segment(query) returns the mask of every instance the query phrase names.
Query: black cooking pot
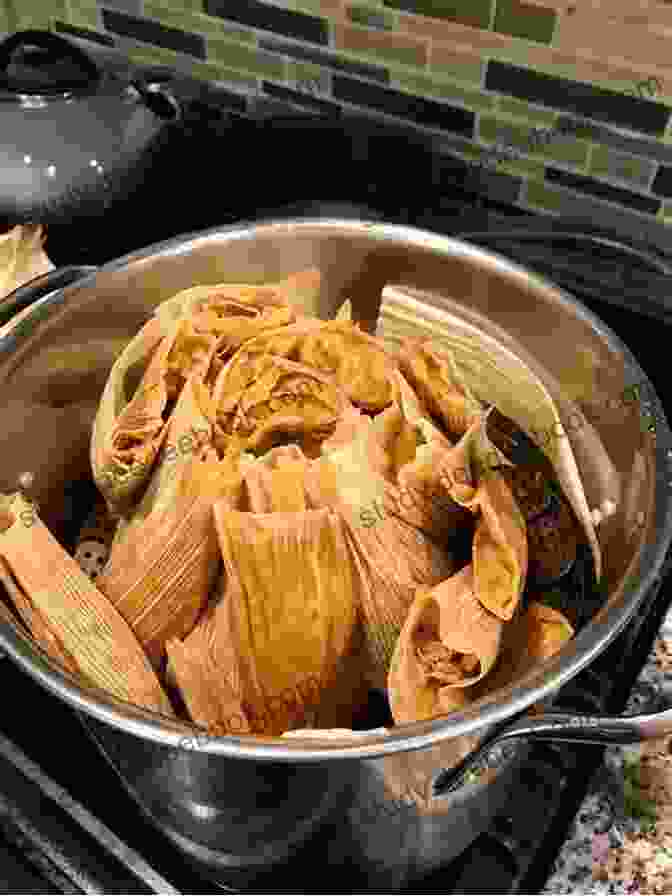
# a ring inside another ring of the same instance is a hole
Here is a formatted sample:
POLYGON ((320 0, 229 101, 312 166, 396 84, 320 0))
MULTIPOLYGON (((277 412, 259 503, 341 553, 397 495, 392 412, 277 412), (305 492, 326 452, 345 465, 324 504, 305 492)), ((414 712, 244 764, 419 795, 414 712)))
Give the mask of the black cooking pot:
POLYGON ((24 221, 38 221, 48 226, 59 221, 72 224, 83 218, 97 218, 120 198, 128 196, 141 182, 166 132, 177 125, 181 116, 180 104, 164 85, 141 80, 129 65, 128 72, 108 70, 74 42, 51 32, 28 30, 13 34, 0 44, 0 130, 3 134, 2 165, 0 172, 0 224, 7 226, 24 221))

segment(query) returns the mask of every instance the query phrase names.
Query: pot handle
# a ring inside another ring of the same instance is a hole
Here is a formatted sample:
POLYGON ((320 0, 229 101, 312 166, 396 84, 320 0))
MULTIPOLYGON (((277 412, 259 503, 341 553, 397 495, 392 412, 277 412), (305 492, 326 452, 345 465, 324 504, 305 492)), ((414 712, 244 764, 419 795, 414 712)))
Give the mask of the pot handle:
MULTIPOLYGON (((33 46, 57 53, 62 57, 71 57, 85 73, 88 79, 88 85, 96 83, 101 79, 101 71, 96 62, 81 48, 60 35, 52 32, 33 29, 29 29, 12 34, 0 44, 0 81, 11 89, 20 89, 26 92, 31 92, 31 84, 24 84, 8 77, 6 71, 10 64, 12 55, 18 48, 26 46, 33 46)), ((59 88, 70 86, 64 82, 52 85, 59 88)), ((44 88, 40 87, 38 92, 44 92, 44 88)), ((81 83, 72 86, 81 87, 81 83)))
POLYGON ((506 740, 517 738, 608 746, 617 745, 633 745, 646 740, 662 738, 672 734, 672 708, 658 713, 629 716, 594 716, 557 712, 544 712, 533 715, 526 714, 485 737, 477 749, 457 765, 440 773, 433 782, 433 797, 444 796, 460 787, 475 768, 486 764, 488 755, 494 746, 506 740))
POLYGON ((17 314, 51 293, 71 285, 75 282, 95 272, 98 268, 88 265, 72 265, 56 269, 33 279, 16 289, 0 302, 0 326, 5 325, 17 314))

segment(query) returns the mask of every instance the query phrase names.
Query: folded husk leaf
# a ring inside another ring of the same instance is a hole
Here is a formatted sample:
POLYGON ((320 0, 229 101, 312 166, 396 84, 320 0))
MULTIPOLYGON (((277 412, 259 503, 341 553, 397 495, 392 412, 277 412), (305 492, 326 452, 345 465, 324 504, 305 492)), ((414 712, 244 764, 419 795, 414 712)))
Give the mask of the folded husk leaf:
POLYGON ((213 502, 231 493, 240 477, 228 461, 219 461, 213 451, 208 460, 193 459, 177 469, 175 487, 168 502, 165 494, 158 495, 155 510, 118 546, 114 546, 104 572, 97 580, 98 586, 132 627, 153 663, 158 666, 163 655, 165 643, 169 638, 182 638, 190 632, 207 602, 219 568, 219 554, 212 512, 213 502))
POLYGON ((422 532, 393 516, 376 517, 375 524, 368 527, 354 526, 346 515, 344 519, 348 551, 354 574, 356 589, 355 593, 364 628, 367 674, 371 687, 384 688, 394 649, 418 587, 434 587, 453 573, 454 566, 451 554, 445 547, 437 544, 422 532))
POLYGON ((260 455, 266 453, 279 442, 290 440, 299 441, 304 452, 311 457, 319 456, 321 443, 333 433, 346 408, 347 399, 332 378, 301 364, 283 358, 270 355, 249 358, 240 351, 223 370, 213 390, 213 399, 217 409, 217 421, 223 434, 217 446, 221 452, 250 452, 260 455))
POLYGON ((380 314, 381 328, 386 342, 397 345, 405 337, 414 337, 426 340, 425 352, 452 358, 452 372, 457 372, 458 382, 483 403, 494 405, 503 415, 516 423, 535 443, 551 462, 560 484, 585 532, 593 554, 596 576, 600 580, 602 565, 601 552, 585 493, 570 441, 564 428, 557 408, 547 389, 533 371, 509 350, 487 335, 454 315, 418 301, 399 288, 388 286, 384 288, 380 314))
POLYGON ((45 233, 43 227, 37 224, 23 224, 14 227, 6 233, 0 235, 0 299, 4 298, 18 288, 33 279, 55 269, 43 248, 45 233))
POLYGON ((294 512, 299 513, 309 509, 304 486, 304 480, 308 464, 308 460, 298 446, 279 446, 257 461, 248 465, 243 473, 246 492, 246 505, 244 509, 254 513, 294 512), (296 448, 300 456, 297 458, 283 450, 290 447, 296 448))
POLYGON ((179 319, 230 303, 234 303, 259 309, 290 308, 296 313, 317 316, 318 302, 321 283, 321 273, 315 269, 308 269, 289 276, 283 280, 272 284, 223 284, 201 285, 182 290, 156 307, 154 315, 162 321, 166 333, 170 332, 172 324, 179 319))
POLYGON ((140 527, 144 525, 149 515, 160 507, 169 512, 177 490, 179 480, 178 473, 183 466, 203 456, 211 448, 216 428, 214 406, 207 390, 197 377, 191 376, 185 385, 166 424, 161 447, 156 457, 150 480, 139 502, 134 505, 128 516, 120 517, 113 543, 115 550, 136 534, 140 527))
POLYGON ((209 400, 201 383, 192 376, 183 390, 169 422, 166 444, 180 450, 164 451, 148 487, 134 513, 117 534, 106 569, 97 584, 130 624, 153 662, 157 665, 163 654, 165 643, 169 638, 181 639, 192 629, 207 601, 219 568, 219 554, 212 510, 214 502, 226 497, 234 508, 241 499, 245 460, 231 455, 221 459, 209 444, 212 431, 201 405, 209 400))
MULTIPOLYGON (((172 332, 161 340, 150 359, 138 388, 123 409, 116 415, 114 409, 119 406, 119 392, 120 380, 129 364, 135 357, 125 352, 114 367, 105 389, 95 423, 92 444, 96 463, 94 470, 96 482, 111 508, 119 512, 126 510, 140 486, 146 482, 165 436, 171 402, 177 400, 189 377, 202 381, 208 369, 216 341, 214 335, 196 332, 191 321, 185 319, 176 321, 172 332), (121 369, 116 374, 117 363, 121 369)), ((155 317, 140 331, 153 340, 160 323, 155 317)))
POLYGON ((398 488, 386 490, 385 507, 386 511, 404 520, 440 543, 470 523, 471 514, 452 498, 442 481, 447 454, 453 447, 450 442, 429 420, 417 397, 402 375, 398 373, 399 389, 398 404, 394 404, 380 416, 389 415, 399 427, 396 438, 388 443, 387 449, 394 458, 395 481, 398 488))
MULTIPOLYGON (((293 514, 254 515, 229 511, 225 504, 215 504, 215 518, 227 583, 226 594, 212 614, 232 614, 233 620, 227 628, 237 636, 234 647, 240 671, 246 715, 255 733, 278 734, 295 727, 305 727, 306 682, 316 683, 314 704, 324 700, 331 715, 342 715, 341 723, 332 720, 329 727, 350 723, 353 705, 353 676, 339 677, 339 672, 356 642, 356 611, 353 579, 340 518, 326 509, 293 514)), ((216 628, 216 638, 227 636, 216 628)), ((220 669, 222 675, 228 676, 228 669, 220 669)))
POLYGON ((475 590, 478 598, 489 611, 505 620, 510 620, 514 614, 525 586, 528 561, 526 525, 512 492, 496 466, 503 461, 510 464, 488 439, 486 432, 487 419, 483 418, 472 425, 457 445, 444 456, 441 467, 442 481, 453 500, 478 515, 473 543, 473 563, 475 590))
POLYGON ((430 719, 457 710, 468 701, 464 689, 485 677, 496 661, 504 623, 485 609, 476 595, 473 567, 469 565, 431 590, 419 589, 397 642, 388 678, 388 689, 392 714, 397 724, 430 719))
POLYGON ((481 415, 482 409, 479 403, 470 392, 466 384, 460 381, 458 370, 449 352, 442 354, 433 350, 420 339, 406 339, 402 344, 398 356, 400 368, 408 381, 416 391, 431 414, 441 421, 446 430, 451 436, 460 438, 481 415))
POLYGON ((529 605, 524 617, 526 629, 527 648, 530 656, 536 659, 544 659, 549 658, 559 652, 562 648, 574 635, 574 629, 565 616, 560 611, 533 600, 529 605))
POLYGON ((140 331, 127 346, 112 367, 101 398, 93 426, 91 442, 91 464, 95 482, 112 510, 118 502, 130 497, 145 482, 164 433, 164 421, 149 412, 139 413, 134 421, 128 412, 125 422, 122 416, 128 408, 134 397, 128 381, 133 373, 139 369, 145 374, 148 366, 163 337, 161 326, 158 320, 151 319, 140 331), (119 438, 124 436, 126 429, 131 433, 135 427, 140 430, 136 445, 129 448, 119 449, 119 438))
MULTIPOLYGON (((41 615, 59 643, 76 664, 78 671, 90 684, 104 689, 117 698, 168 715, 173 715, 171 705, 138 641, 125 621, 68 554, 64 551, 39 518, 34 509, 20 494, 1 496, 2 509, 14 515, 14 521, 0 536, 0 554, 19 589, 37 613, 41 615)), ((53 649, 53 644, 44 643, 45 650, 53 649)))
MULTIPOLYGON (((48 622, 36 609, 16 583, 6 562, 0 557, 0 579, 6 590, 15 609, 34 640, 45 650, 51 658, 73 674, 78 674, 78 668, 75 661, 49 626, 48 622)), ((9 609, 0 601, 0 610, 5 618, 12 618, 9 609)))
POLYGON ((486 693, 491 693, 500 688, 508 687, 526 674, 543 660, 557 654, 574 635, 572 626, 563 614, 537 601, 531 601, 527 609, 504 627, 499 655, 496 665, 487 677, 474 687, 473 699, 478 699, 486 693))
POLYGON ((251 728, 243 708, 243 688, 240 671, 238 643, 232 604, 226 597, 226 575, 219 578, 214 601, 192 632, 183 640, 171 639, 166 642, 168 676, 180 691, 192 721, 205 726, 212 735, 251 733, 251 728))
POLYGON ((336 381, 355 405, 373 413, 380 412, 391 403, 395 395, 394 372, 396 366, 380 341, 361 330, 358 326, 347 321, 334 320, 323 323, 319 329, 307 334, 300 344, 297 358, 300 362, 322 371, 332 373, 336 381))

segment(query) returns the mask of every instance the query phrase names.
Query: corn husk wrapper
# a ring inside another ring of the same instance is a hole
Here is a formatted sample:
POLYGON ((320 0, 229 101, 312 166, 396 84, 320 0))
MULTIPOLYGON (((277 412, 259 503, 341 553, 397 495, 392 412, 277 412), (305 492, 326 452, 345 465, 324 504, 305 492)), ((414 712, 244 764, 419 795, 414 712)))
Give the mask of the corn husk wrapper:
POLYGON ((98 579, 98 586, 132 627, 153 663, 158 666, 163 656, 165 643, 170 638, 182 638, 190 632, 206 604, 217 575, 220 560, 212 512, 213 502, 230 494, 239 477, 234 465, 218 459, 213 451, 206 462, 194 458, 177 469, 175 484, 168 502, 165 493, 159 495, 155 509, 120 546, 114 547, 104 573, 98 579))
MULTIPOLYGON (((358 599, 363 619, 370 676, 373 686, 383 687, 396 641, 418 586, 432 587, 454 571, 452 558, 446 547, 405 519, 406 507, 396 483, 398 467, 417 452, 413 430, 400 407, 395 404, 371 420, 364 418, 354 440, 341 448, 327 452, 315 463, 306 478, 309 502, 319 498, 343 515, 351 561, 357 571, 358 599)), ((455 503, 457 512, 451 519, 456 526, 466 513, 455 503)))
MULTIPOLYGON (((451 359, 451 372, 455 372, 456 382, 482 403, 494 405, 505 416, 516 423, 535 443, 552 464, 559 482, 584 530, 592 550, 597 579, 601 577, 602 562, 600 547, 575 458, 557 408, 546 387, 531 369, 510 351, 472 325, 445 311, 429 307, 399 288, 387 286, 383 291, 379 326, 387 343, 399 345, 408 337, 425 339, 424 355, 428 353, 451 359)), ((417 343, 409 348, 412 354, 417 343)), ((428 389, 434 382, 427 381, 428 389)))
POLYGON ((353 323, 351 299, 346 299, 339 309, 334 319, 338 321, 353 323))
MULTIPOLYGON (((19 494, 2 497, 3 510, 15 515, 15 520, 0 536, 0 555, 16 586, 52 632, 55 640, 73 660, 80 675, 90 684, 104 689, 119 699, 168 715, 173 715, 171 705, 139 643, 127 623, 79 567, 75 560, 66 553, 37 516, 33 507, 19 494)), ((46 651, 53 650, 53 643, 44 645, 46 651)))
POLYGON ((473 690, 473 698, 477 699, 500 688, 508 687, 530 671, 542 661, 556 655, 574 636, 573 627, 562 613, 537 601, 531 601, 527 609, 504 627, 498 660, 495 666, 487 677, 476 685, 473 690))
POLYGON ((430 719, 449 713, 465 705, 468 699, 464 689, 486 677, 497 657, 504 623, 485 609, 476 594, 473 568, 471 564, 431 590, 419 589, 397 643, 388 678, 388 689, 392 714, 398 724, 430 719))
POLYGON ((138 388, 124 406, 123 379, 129 366, 147 354, 148 343, 153 343, 162 326, 156 317, 147 324, 113 367, 101 400, 92 435, 92 463, 95 481, 112 509, 119 512, 127 509, 141 485, 146 483, 165 435, 171 401, 177 400, 186 380, 191 376, 202 379, 207 371, 216 341, 213 335, 196 332, 190 320, 179 320, 174 326, 172 333, 160 340, 152 354, 138 388))
POLYGON ((218 445, 219 450, 236 453, 245 451, 260 455, 266 453, 290 435, 300 441, 302 449, 307 456, 319 456, 321 443, 333 433, 345 410, 347 399, 333 379, 305 366, 281 357, 258 356, 250 360, 240 352, 222 371, 213 392, 218 424, 226 435, 218 445))
MULTIPOLYGON (((39 613, 20 587, 18 587, 6 562, 0 558, 0 579, 8 594, 12 605, 27 629, 37 643, 51 658, 73 674, 78 674, 78 669, 76 661, 65 648, 44 617, 39 613)), ((0 603, 0 613, 5 619, 14 622, 11 612, 4 604, 0 603)))
MULTIPOLYGON (((226 593, 212 615, 231 614, 226 625, 216 631, 216 638, 224 637, 233 630, 246 717, 255 733, 278 734, 295 727, 305 727, 306 683, 317 683, 313 706, 319 701, 325 708, 318 723, 333 727, 351 719, 357 676, 340 674, 357 647, 355 587, 347 553, 342 524, 338 516, 325 509, 297 514, 258 515, 232 512, 222 503, 215 505, 215 517, 226 577, 226 593)), ((227 678, 227 669, 220 672, 227 678)))
POLYGON ((478 515, 473 542, 473 564, 476 595, 486 609, 504 620, 509 620, 513 617, 525 586, 528 560, 526 525, 510 488, 497 468, 501 462, 511 465, 487 438, 485 417, 471 426, 457 445, 444 456, 441 469, 442 482, 454 501, 478 515))
POLYGON ((388 416, 392 427, 396 427, 396 435, 387 445, 388 454, 393 458, 395 488, 386 490, 385 510, 421 530, 440 544, 461 528, 470 524, 471 513, 451 497, 442 480, 448 453, 454 448, 448 439, 430 422, 416 395, 402 375, 398 373, 399 393, 398 402, 384 411, 381 417, 388 416))
POLYGON ((120 518, 115 534, 113 546, 116 550, 125 542, 136 536, 140 527, 144 526, 149 515, 160 507, 168 512, 175 495, 180 471, 185 466, 203 457, 212 446, 216 429, 214 407, 207 390, 196 376, 191 376, 185 385, 166 424, 161 448, 157 455, 151 477, 140 501, 133 506, 129 514, 120 518))
POLYGON ((534 659, 544 659, 549 658, 559 652, 562 648, 574 635, 574 629, 565 616, 559 611, 536 601, 531 601, 524 616, 526 632, 527 650, 534 659))
POLYGON ((126 428, 129 433, 139 432, 135 443, 123 442, 127 431, 118 422, 134 396, 129 380, 136 371, 144 373, 163 336, 161 325, 157 320, 150 320, 130 342, 113 365, 100 401, 93 426, 91 442, 91 465, 95 482, 101 492, 106 498, 110 507, 116 503, 116 498, 129 497, 146 480, 151 463, 160 444, 164 428, 164 420, 158 425, 150 414, 138 414, 135 422, 128 415, 126 428))
POLYGON ((364 627, 366 672, 371 687, 384 688, 395 647, 419 586, 433 587, 447 578, 455 571, 452 556, 446 548, 433 542, 427 535, 393 516, 385 516, 370 527, 357 527, 344 517, 349 557, 355 574, 356 596, 364 627))
POLYGON ((163 656, 165 642, 171 638, 181 639, 191 630, 206 604, 218 572, 220 560, 212 510, 214 502, 226 498, 236 507, 242 491, 244 459, 230 456, 220 459, 210 444, 211 434, 201 404, 209 400, 203 386, 196 377, 191 377, 183 390, 169 422, 166 444, 183 450, 164 452, 142 500, 129 520, 117 533, 108 563, 97 584, 132 627, 153 663, 158 664, 163 656))
POLYGON ((226 599, 226 575, 222 575, 217 586, 215 600, 189 635, 183 640, 169 639, 166 644, 168 675, 180 692, 193 722, 206 726, 210 734, 218 735, 253 733, 243 706, 244 692, 241 674, 238 638, 232 603, 226 599))
POLYGON ((297 315, 318 316, 321 275, 318 269, 308 269, 289 276, 283 280, 270 284, 223 284, 201 285, 182 290, 156 307, 154 315, 163 321, 167 333, 173 323, 182 318, 189 318, 207 311, 217 312, 230 306, 231 303, 257 309, 292 308, 297 315))
POLYGON ((31 280, 54 269, 53 265, 43 249, 45 234, 43 226, 35 224, 23 224, 14 227, 6 233, 0 235, 0 300, 31 280))
POLYGON ((278 446, 257 461, 246 466, 243 476, 245 491, 244 506, 240 508, 253 513, 301 513, 309 509, 304 481, 309 462, 299 447, 295 445, 289 446, 278 446))
POLYGON ((458 369, 451 354, 438 352, 420 339, 407 339, 402 344, 398 359, 401 370, 431 414, 441 421, 447 432, 453 437, 460 438, 480 416, 482 411, 480 404, 460 377, 458 369))
POLYGON ((298 353, 298 361, 320 370, 332 372, 337 382, 355 405, 373 413, 380 412, 392 402, 395 394, 394 373, 396 365, 384 349, 380 341, 361 330, 357 325, 341 320, 332 320, 324 323, 319 329, 307 335, 301 342, 298 353))

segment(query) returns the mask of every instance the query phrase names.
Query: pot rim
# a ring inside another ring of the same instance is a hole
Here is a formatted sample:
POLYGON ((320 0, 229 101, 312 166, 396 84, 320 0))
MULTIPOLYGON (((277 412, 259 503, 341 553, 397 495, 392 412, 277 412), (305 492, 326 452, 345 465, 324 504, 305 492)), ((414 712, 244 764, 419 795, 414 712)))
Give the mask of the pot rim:
MULTIPOLYGON (((647 385, 657 422, 655 444, 655 517, 658 523, 655 538, 641 547, 636 587, 625 590, 619 603, 602 611, 607 615, 597 625, 593 618, 561 653, 530 671, 516 686, 510 686, 508 699, 494 692, 445 719, 412 723, 373 734, 359 732, 342 740, 269 737, 211 736, 185 722, 154 714, 118 700, 98 689, 83 686, 33 646, 28 638, 0 619, 0 645, 32 678, 74 708, 123 731, 173 749, 187 749, 209 754, 263 761, 300 763, 339 759, 372 759, 395 753, 421 749, 510 720, 561 687, 597 658, 625 627, 651 586, 657 584, 672 538, 672 442, 672 436, 660 399, 634 355, 613 331, 578 300, 546 278, 496 253, 460 239, 406 226, 339 218, 295 218, 240 222, 228 227, 217 227, 176 236, 128 254, 99 267, 99 273, 117 272, 130 264, 156 257, 186 254, 200 245, 226 238, 228 242, 272 231, 320 230, 366 236, 373 244, 391 242, 411 245, 438 253, 482 261, 504 276, 526 282, 536 290, 552 294, 557 301, 588 323, 611 348, 624 357, 626 369, 647 385)), ((46 307, 59 307, 79 288, 95 286, 96 271, 71 286, 60 289, 39 303, 41 317, 46 307)), ((17 341, 10 326, 0 340, 0 359, 14 350, 17 341)), ((22 320, 23 329, 30 324, 34 310, 22 320)))

